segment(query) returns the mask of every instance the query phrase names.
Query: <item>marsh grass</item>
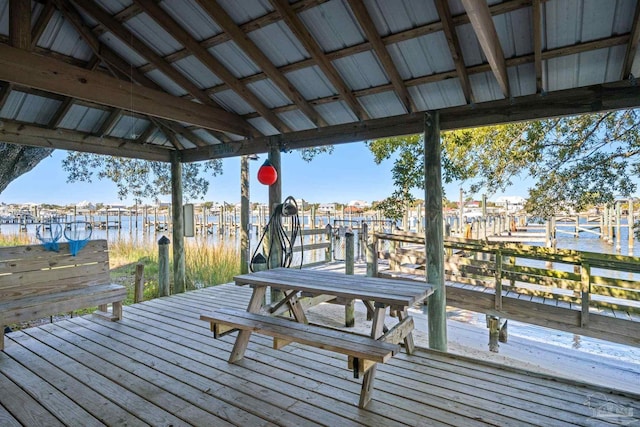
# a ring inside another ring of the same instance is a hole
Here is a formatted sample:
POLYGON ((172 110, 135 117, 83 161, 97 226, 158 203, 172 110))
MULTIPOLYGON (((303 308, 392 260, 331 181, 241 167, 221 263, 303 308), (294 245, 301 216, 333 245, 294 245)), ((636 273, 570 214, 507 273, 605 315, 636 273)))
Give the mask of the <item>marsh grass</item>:
POLYGON ((37 239, 34 237, 25 233, 0 233, 0 246, 19 246, 33 244, 38 243, 37 239))

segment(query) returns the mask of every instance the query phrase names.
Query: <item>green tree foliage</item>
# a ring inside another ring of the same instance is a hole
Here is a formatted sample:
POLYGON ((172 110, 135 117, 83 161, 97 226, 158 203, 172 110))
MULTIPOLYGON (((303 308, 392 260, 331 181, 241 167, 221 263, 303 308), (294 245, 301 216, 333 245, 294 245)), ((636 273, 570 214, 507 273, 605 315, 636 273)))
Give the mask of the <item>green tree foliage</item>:
MULTIPOLYGON (((63 163, 63 168, 68 174, 67 182, 91 182, 94 178, 110 180, 116 184, 119 198, 123 199, 131 195, 139 203, 144 199, 151 199, 171 193, 171 176, 169 163, 150 161, 76 152, 69 152, 63 163)), ((186 198, 193 199, 202 198, 208 190, 209 182, 205 176, 216 176, 222 173, 222 164, 220 160, 212 160, 204 162, 183 164, 183 193, 186 198)))
MULTIPOLYGON (((529 191, 527 210, 536 216, 547 217, 557 211, 571 207, 579 210, 591 205, 609 203, 616 197, 627 197, 636 189, 634 181, 640 174, 640 138, 638 109, 568 117, 447 132, 442 133, 443 182, 465 181, 473 194, 482 190, 489 194, 513 184, 516 178, 531 177, 535 184, 529 191)), ((392 172, 396 189, 389 199, 389 204, 397 203, 401 205, 412 199, 410 190, 424 188, 423 140, 421 134, 406 137, 388 138, 367 142, 377 164, 396 155, 392 172)))

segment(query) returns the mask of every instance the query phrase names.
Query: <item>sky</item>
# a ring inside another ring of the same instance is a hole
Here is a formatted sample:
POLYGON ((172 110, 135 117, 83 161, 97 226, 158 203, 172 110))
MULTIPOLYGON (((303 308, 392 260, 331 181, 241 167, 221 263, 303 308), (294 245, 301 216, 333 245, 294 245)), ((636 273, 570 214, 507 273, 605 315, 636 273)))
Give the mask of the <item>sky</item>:
MULTIPOLYGON (((376 165, 370 152, 364 142, 336 145, 333 154, 321 154, 309 163, 302 160, 299 152, 282 153, 282 198, 289 196, 312 203, 347 203, 353 200, 363 200, 369 202, 383 199, 393 192, 391 170, 393 163, 392 159, 376 165)), ((62 161, 66 156, 66 150, 55 150, 52 155, 41 162, 31 171, 14 180, 0 195, 0 203, 45 203, 63 205, 77 204, 82 201, 110 204, 133 204, 133 199, 119 200, 115 184, 105 180, 88 183, 67 183, 67 174, 62 168, 62 161)), ((240 201, 240 158, 223 159, 223 174, 210 179, 209 191, 203 200, 234 203, 240 201)), ((258 161, 250 162, 250 202, 266 203, 268 199, 268 188, 257 181, 256 174, 267 154, 263 154, 258 161)), ((527 186, 516 184, 506 192, 490 196, 489 201, 503 195, 526 197, 527 186)), ((461 183, 444 185, 445 195, 449 200, 458 200, 461 183)), ((424 200, 423 190, 415 190, 414 196, 424 200)), ((161 201, 170 201, 170 195, 161 197, 161 201)), ((144 203, 154 203, 152 199, 144 203)))

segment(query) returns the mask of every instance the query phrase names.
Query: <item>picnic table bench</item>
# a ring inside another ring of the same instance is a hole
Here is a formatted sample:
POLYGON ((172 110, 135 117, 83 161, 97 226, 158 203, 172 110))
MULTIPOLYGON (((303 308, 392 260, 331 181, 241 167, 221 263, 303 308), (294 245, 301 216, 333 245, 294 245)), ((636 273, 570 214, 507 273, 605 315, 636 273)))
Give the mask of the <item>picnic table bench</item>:
POLYGON ((122 316, 122 303, 127 294, 125 286, 110 283, 108 248, 106 240, 92 240, 75 256, 71 256, 67 243, 60 243, 58 251, 48 251, 41 245, 29 245, 0 248, 0 350, 4 350, 4 326, 19 322, 32 320, 80 309, 98 306, 97 314, 112 320, 120 320, 122 316), (108 304, 112 304, 112 311, 108 312, 108 304))
POLYGON ((279 349, 292 342, 324 349, 348 355, 348 368, 353 370, 355 379, 364 374, 358 407, 364 408, 371 399, 377 363, 384 363, 400 350, 399 342, 404 342, 407 353, 414 353, 413 332, 414 327, 413 318, 408 315, 407 308, 422 301, 433 291, 428 284, 404 281, 345 275, 327 272, 278 268, 234 277, 235 283, 240 286, 249 285, 253 287, 253 293, 246 311, 226 308, 221 308, 200 316, 201 320, 209 322, 215 339, 239 329, 229 360, 230 364, 242 360, 252 332, 274 337, 274 349, 279 349), (324 295, 333 298, 355 299, 362 300, 371 311, 373 320, 370 337, 333 329, 320 325, 309 325, 299 297, 302 292, 314 295, 324 295), (269 306, 264 304, 267 287, 284 291, 284 300, 269 306), (399 322, 390 329, 385 324, 385 315, 387 307, 397 314, 399 322), (289 310, 294 319, 274 317, 284 305, 289 310))

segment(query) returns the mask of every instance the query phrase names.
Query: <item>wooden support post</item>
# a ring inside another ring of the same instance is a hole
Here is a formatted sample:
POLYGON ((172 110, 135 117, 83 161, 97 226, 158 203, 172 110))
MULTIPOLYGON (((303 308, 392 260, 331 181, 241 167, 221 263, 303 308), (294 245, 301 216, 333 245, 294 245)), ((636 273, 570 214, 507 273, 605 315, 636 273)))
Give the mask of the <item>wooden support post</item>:
POLYGON ((159 271, 158 286, 158 296, 161 297, 170 295, 169 254, 169 246, 170 240, 166 236, 162 236, 158 242, 158 267, 159 271))
MULTIPOLYGON (((276 206, 282 203, 282 176, 280 144, 277 140, 271 141, 268 157, 271 163, 277 172, 277 181, 269 187, 269 219, 273 213, 276 206)), ((276 268, 280 266, 279 261, 281 258, 281 244, 278 239, 278 235, 271 230, 269 237, 268 247, 273 251, 269 253, 269 268, 276 268), (273 243, 269 239, 277 239, 273 243)), ((282 292, 276 289, 271 289, 271 302, 282 300, 283 296, 282 292)))
POLYGON ((139 262, 136 266, 134 284, 134 303, 138 303, 144 301, 144 264, 139 262))
MULTIPOLYGON (((464 192, 462 188, 460 188, 459 193, 459 230, 458 228, 459 237, 462 237, 464 232, 464 192)), ((425 202, 425 217, 426 215, 426 200, 425 202)))
POLYGON ((240 215, 241 229, 241 236, 240 259, 241 262, 240 269, 241 274, 245 274, 249 272, 249 256, 250 258, 249 237, 250 200, 249 185, 249 160, 248 156, 241 156, 241 211, 240 215))
MULTIPOLYGON (((355 262, 354 251, 354 236, 353 231, 349 228, 345 234, 345 275, 354 275, 354 266, 355 262)), ((345 327, 353 327, 355 323, 355 300, 350 300, 345 305, 345 327)))
POLYGON ((425 112, 425 136, 424 140, 425 160, 425 218, 426 222, 425 233, 426 277, 428 283, 432 286, 434 291, 428 298, 428 336, 430 348, 447 352, 446 301, 446 290, 444 280, 444 258, 442 192, 441 161, 441 150, 439 116, 439 112, 435 111, 425 112))
POLYGON ((172 217, 173 227, 172 231, 173 239, 173 257, 174 293, 180 293, 185 291, 186 279, 185 264, 184 241, 183 197, 182 170, 182 165, 179 159, 176 151, 171 151, 171 176, 172 198, 172 217))
POLYGON ((581 265, 581 310, 580 325, 583 329, 588 326, 589 311, 590 301, 590 265, 584 262, 581 265))
POLYGON ((325 262, 331 262, 332 260, 333 246, 332 248, 333 243, 333 239, 332 228, 331 224, 327 224, 325 228, 326 230, 326 238, 329 244, 327 248, 325 250, 325 262))

